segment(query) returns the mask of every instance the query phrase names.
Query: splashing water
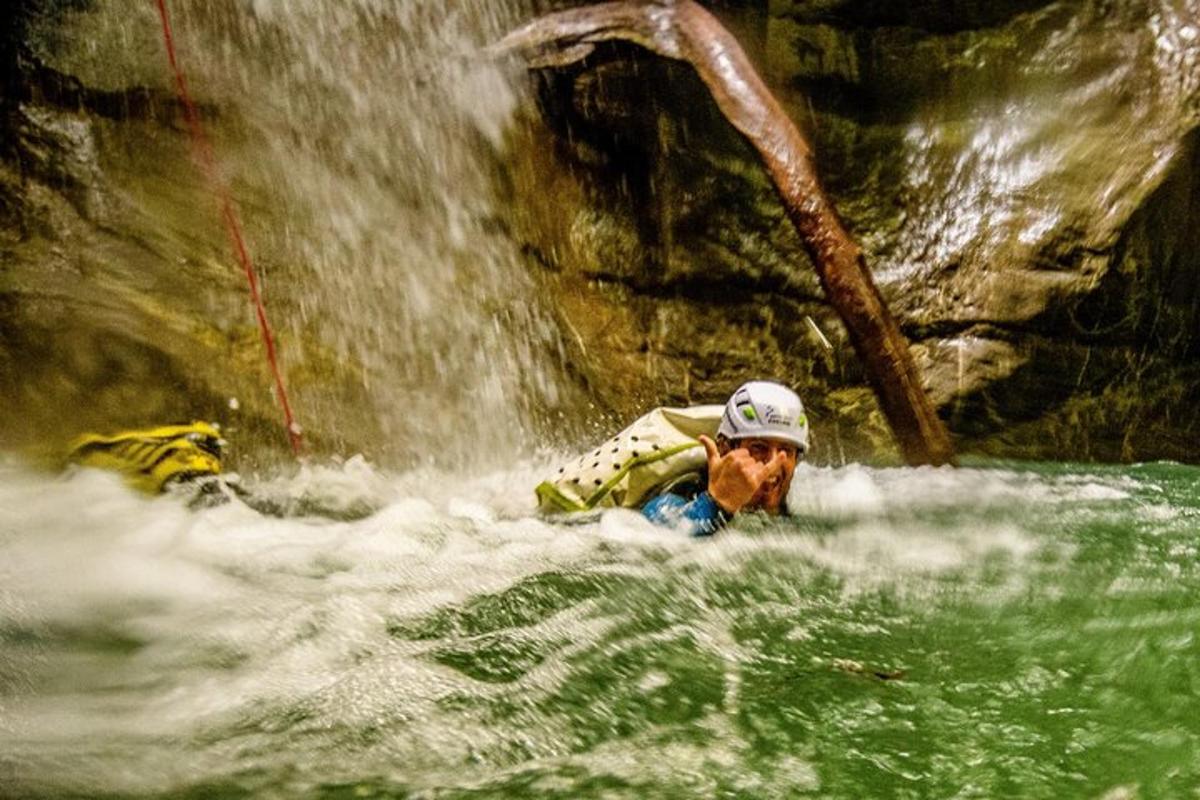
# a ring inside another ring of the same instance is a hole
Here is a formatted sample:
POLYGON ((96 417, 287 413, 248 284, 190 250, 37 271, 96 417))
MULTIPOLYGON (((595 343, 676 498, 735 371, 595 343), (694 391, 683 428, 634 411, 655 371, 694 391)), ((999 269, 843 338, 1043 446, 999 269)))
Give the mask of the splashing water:
MULTIPOLYGON (((331 0, 300 4, 260 0, 252 2, 171 2, 182 67, 207 119, 218 161, 241 209, 304 428, 336 446, 370 449, 374 457, 393 463, 495 464, 542 432, 537 421, 565 402, 558 375, 558 337, 511 239, 497 198, 504 179, 503 153, 518 98, 516 77, 481 51, 516 19, 507 4, 470 0, 424 3, 331 0)), ((175 324, 157 328, 154 346, 183 352, 197 374, 274 416, 265 382, 236 384, 229 359, 196 349, 224 337, 249 344, 245 290, 237 285, 198 171, 182 156, 187 143, 146 127, 129 124, 104 128, 101 162, 116 192, 110 204, 124 234, 150 243, 172 266, 171 286, 155 285, 140 302, 129 299, 144 289, 124 274, 113 279, 128 307, 171 303, 175 324)), ((104 0, 69 18, 56 63, 96 86, 166 85, 165 60, 150 9, 104 0)), ((163 273, 164 264, 143 257, 138 281, 163 273)), ((253 369, 261 355, 248 346, 233 355, 253 369)))
POLYGON ((238 504, 192 513, 172 498, 147 500, 131 495, 106 474, 81 473, 53 482, 5 466, 0 483, 0 721, 0 795, 18 797, 680 797, 865 797, 905 790, 915 796, 1097 796, 1118 789, 1153 797, 1179 796, 1199 778, 1193 756, 1200 734, 1195 707, 1197 544, 1200 472, 1172 465, 1103 469, 1008 467, 902 470, 800 468, 790 501, 798 516, 788 520, 746 518, 711 540, 689 540, 619 510, 573 526, 529 517, 537 464, 467 480, 433 470, 390 477, 357 460, 258 490, 322 496, 324 507, 379 509, 365 518, 268 519, 238 504))
MULTIPOLYGON (((268 239, 267 248, 277 248, 306 265, 298 305, 300 321, 331 332, 336 351, 364 365, 384 440, 446 451, 461 447, 463 459, 478 463, 476 449, 500 453, 513 447, 524 428, 522 410, 555 405, 556 390, 539 361, 553 332, 529 299, 535 292, 515 257, 514 244, 498 234, 492 171, 517 99, 509 77, 479 55, 480 45, 495 39, 509 17, 503 4, 472 2, 449 4, 316 3, 296 12, 294 4, 259 2, 250 17, 235 6, 227 21, 239 46, 234 58, 217 66, 231 93, 222 106, 242 95, 253 136, 268 146, 267 166, 257 177, 281 196, 289 226, 268 239), (261 48, 264 56, 245 61, 245 55, 261 48), (431 426, 442 432, 440 441, 428 434, 431 426)), ((317 413, 340 414, 335 406, 317 413)))

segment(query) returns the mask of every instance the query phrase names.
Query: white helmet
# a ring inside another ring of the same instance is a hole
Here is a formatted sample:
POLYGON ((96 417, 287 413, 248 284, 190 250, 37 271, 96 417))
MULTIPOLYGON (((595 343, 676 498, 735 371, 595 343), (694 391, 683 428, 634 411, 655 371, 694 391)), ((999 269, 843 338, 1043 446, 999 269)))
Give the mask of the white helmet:
POLYGON ((777 383, 766 381, 750 381, 738 388, 726 404, 717 433, 733 441, 751 437, 760 437, 785 441, 797 446, 801 454, 808 449, 809 429, 807 418, 799 396, 789 388, 777 383))

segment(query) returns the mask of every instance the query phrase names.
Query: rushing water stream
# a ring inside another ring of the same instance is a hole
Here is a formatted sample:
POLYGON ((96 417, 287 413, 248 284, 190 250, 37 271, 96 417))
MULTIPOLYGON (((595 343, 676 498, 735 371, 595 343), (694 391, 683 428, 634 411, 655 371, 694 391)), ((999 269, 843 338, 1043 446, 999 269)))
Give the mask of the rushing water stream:
POLYGON ((176 500, 135 497, 108 475, 87 472, 52 481, 7 466, 0 477, 0 795, 8 797, 929 797, 1189 797, 1200 780, 1198 686, 1200 470, 1166 463, 1125 468, 986 465, 958 470, 800 469, 790 500, 799 514, 791 520, 745 519, 710 541, 685 539, 623 511, 569 526, 530 516, 533 467, 468 479, 441 473, 385 475, 353 461, 258 488, 343 510, 343 518, 269 519, 237 504, 191 513, 176 500))

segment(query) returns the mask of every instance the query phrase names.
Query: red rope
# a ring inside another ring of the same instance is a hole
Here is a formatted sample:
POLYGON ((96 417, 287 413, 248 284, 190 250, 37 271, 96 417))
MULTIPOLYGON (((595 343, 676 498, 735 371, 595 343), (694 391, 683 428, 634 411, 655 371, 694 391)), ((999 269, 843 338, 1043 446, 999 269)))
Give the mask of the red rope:
POLYGON ((162 23, 164 42, 180 100, 184 106, 186 119, 201 167, 219 199, 222 217, 234 253, 245 274, 278 398, 283 410, 286 428, 294 455, 299 455, 301 447, 301 431, 294 418, 278 362, 274 337, 269 324, 256 273, 245 244, 241 226, 227 185, 220 179, 211 145, 201 125, 197 109, 190 95, 184 74, 177 61, 174 39, 165 0, 155 0, 162 23))

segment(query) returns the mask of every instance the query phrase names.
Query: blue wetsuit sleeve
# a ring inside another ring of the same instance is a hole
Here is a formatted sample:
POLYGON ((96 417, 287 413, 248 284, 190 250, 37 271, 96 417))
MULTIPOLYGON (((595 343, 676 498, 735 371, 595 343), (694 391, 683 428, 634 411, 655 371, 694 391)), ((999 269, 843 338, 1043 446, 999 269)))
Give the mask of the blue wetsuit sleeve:
POLYGON ((711 535, 724 526, 728 521, 729 517, 706 491, 690 501, 679 495, 668 493, 657 496, 643 506, 642 511, 647 518, 656 524, 684 528, 691 536, 706 536, 711 535))

